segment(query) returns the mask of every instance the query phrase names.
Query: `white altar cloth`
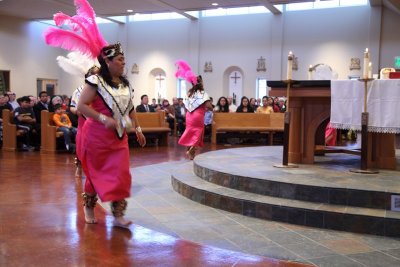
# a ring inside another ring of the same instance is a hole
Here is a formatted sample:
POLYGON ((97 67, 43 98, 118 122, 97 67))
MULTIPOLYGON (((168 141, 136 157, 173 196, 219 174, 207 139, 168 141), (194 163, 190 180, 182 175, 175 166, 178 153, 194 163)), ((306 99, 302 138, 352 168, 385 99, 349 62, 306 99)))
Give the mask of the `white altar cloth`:
MULTIPOLYGON (((382 133, 400 133, 400 79, 394 79, 390 80, 374 80, 368 83, 367 98, 367 111, 369 115, 368 131, 382 133)), ((364 110, 364 82, 353 80, 331 80, 331 124, 332 128, 361 130, 361 114, 364 110)))

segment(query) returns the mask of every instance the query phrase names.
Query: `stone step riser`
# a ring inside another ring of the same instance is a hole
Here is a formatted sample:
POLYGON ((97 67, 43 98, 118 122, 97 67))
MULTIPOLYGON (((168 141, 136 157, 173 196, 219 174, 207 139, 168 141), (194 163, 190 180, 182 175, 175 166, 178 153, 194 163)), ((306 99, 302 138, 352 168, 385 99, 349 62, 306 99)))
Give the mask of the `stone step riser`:
POLYGON ((328 229, 394 237, 400 237, 400 220, 389 218, 350 214, 328 211, 300 208, 257 202, 245 199, 240 199, 222 195, 217 193, 206 191, 187 184, 176 178, 172 174, 171 180, 174 190, 180 194, 192 200, 205 205, 227 211, 258 218, 300 225, 328 229))
POLYGON ((200 178, 209 182, 222 186, 242 191, 269 196, 310 202, 349 206, 388 210, 391 208, 391 196, 396 193, 352 189, 331 187, 314 186, 308 185, 293 184, 276 181, 260 179, 224 173, 206 168, 199 165, 194 162, 194 173, 200 178))

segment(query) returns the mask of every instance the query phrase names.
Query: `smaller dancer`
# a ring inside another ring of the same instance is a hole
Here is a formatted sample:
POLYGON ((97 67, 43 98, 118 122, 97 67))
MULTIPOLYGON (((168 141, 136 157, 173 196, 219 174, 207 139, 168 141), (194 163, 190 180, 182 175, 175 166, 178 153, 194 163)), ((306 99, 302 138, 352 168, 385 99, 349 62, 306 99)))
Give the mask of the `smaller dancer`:
POLYGON ((187 63, 182 60, 175 62, 178 66, 178 70, 175 75, 176 77, 180 77, 185 79, 192 84, 192 88, 188 91, 184 101, 185 107, 187 111, 186 114, 186 128, 178 143, 188 148, 186 153, 190 160, 194 159, 196 152, 196 147, 203 147, 204 125, 204 119, 206 110, 208 109, 212 110, 212 107, 209 96, 204 90, 202 77, 200 75, 196 77, 187 63))

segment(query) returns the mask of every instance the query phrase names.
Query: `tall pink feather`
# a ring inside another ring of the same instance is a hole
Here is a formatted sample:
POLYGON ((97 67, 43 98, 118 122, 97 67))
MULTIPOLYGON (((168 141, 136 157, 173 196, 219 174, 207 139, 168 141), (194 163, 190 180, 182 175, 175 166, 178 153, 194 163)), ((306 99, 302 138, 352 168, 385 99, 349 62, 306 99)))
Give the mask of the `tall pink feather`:
POLYGON ((71 51, 79 51, 83 54, 92 56, 91 50, 89 45, 86 40, 79 35, 71 32, 56 28, 48 28, 44 34, 45 36, 45 40, 46 44, 53 46, 58 47, 71 51))
POLYGON ((92 31, 101 46, 101 48, 108 45, 108 44, 104 39, 100 33, 98 29, 97 25, 95 21, 96 16, 94 11, 92 7, 88 2, 87 0, 76 0, 74 1, 76 8, 77 6, 77 15, 87 18, 92 26, 90 30, 92 31))
POLYGON ((78 51, 89 56, 94 59, 99 55, 102 48, 107 45, 107 43, 99 32, 95 19, 95 14, 92 7, 90 5, 87 0, 75 0, 74 3, 77 9, 77 15, 71 17, 60 12, 54 15, 54 20, 57 26, 67 25, 68 29, 50 28, 43 33, 47 44, 60 47, 72 51, 78 51))
POLYGON ((182 60, 177 60, 179 61, 176 61, 175 65, 177 65, 178 69, 175 74, 176 77, 178 77, 182 78, 191 83, 195 85, 197 84, 197 77, 192 71, 190 66, 186 61, 182 60))

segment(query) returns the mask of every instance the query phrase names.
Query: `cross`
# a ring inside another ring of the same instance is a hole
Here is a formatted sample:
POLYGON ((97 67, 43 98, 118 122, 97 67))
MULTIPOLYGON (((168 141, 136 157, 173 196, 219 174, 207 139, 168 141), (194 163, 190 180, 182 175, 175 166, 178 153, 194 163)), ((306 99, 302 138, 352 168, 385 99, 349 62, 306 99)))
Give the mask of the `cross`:
POLYGON ((161 88, 161 84, 164 79, 161 75, 160 73, 158 76, 159 77, 155 79, 159 81, 159 88, 161 88))
POLYGON ((237 72, 235 72, 233 77, 229 77, 236 80, 234 81, 235 85, 237 83, 237 79, 240 79, 242 77, 238 76, 237 77, 237 72))

